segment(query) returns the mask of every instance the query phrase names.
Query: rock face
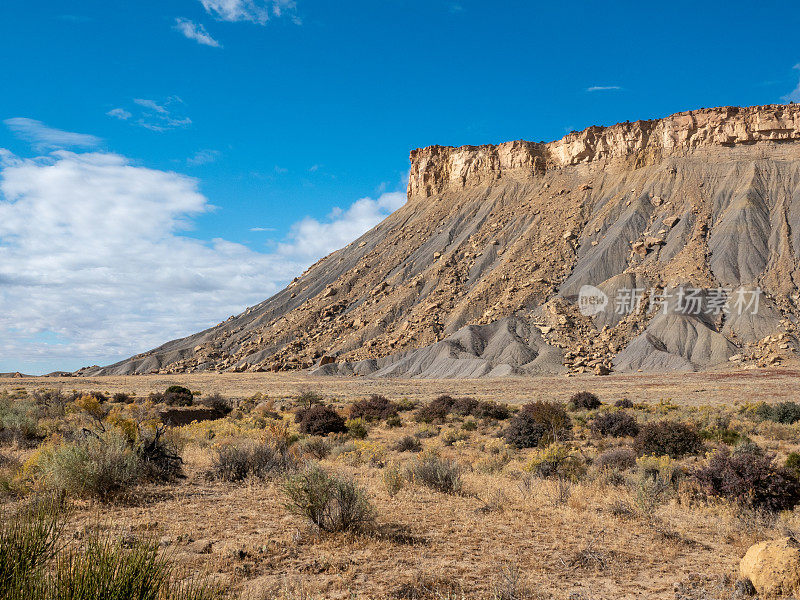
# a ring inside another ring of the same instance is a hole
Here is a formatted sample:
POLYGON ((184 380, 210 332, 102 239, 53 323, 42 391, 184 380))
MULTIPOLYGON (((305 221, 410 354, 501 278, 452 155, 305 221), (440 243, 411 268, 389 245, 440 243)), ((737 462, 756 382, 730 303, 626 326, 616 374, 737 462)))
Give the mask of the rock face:
POLYGON ((784 538, 757 543, 750 548, 740 563, 740 572, 742 577, 750 580, 761 599, 777 598, 794 595, 800 590, 800 544, 793 537, 784 538))
POLYGON ((277 295, 214 327, 108 367, 84 369, 81 374, 115 374, 217 370, 245 371, 314 368, 316 372, 384 376, 444 377, 566 372, 693 370, 718 366, 780 364, 794 356, 799 314, 797 283, 800 278, 800 105, 771 105, 758 107, 702 109, 660 119, 589 128, 549 144, 519 141, 490 146, 430 147, 412 151, 407 204, 353 243, 319 261, 277 295), (667 301, 659 312, 651 292, 676 295, 693 288, 701 289, 703 314, 687 316, 667 301), (721 304, 730 309, 737 294, 761 289, 757 313, 715 312, 711 294, 717 287, 726 290, 721 304), (583 290, 595 289, 606 295, 607 306, 596 314, 583 314, 578 305, 583 290), (644 290, 635 310, 616 310, 632 288, 644 290))

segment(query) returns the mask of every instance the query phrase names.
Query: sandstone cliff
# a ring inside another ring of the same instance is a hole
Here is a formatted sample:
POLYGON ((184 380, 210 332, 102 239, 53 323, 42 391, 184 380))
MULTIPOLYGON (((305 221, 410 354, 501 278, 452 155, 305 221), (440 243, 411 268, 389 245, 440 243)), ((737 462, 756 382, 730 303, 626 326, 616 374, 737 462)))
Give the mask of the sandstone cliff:
POLYGON ((169 372, 204 370, 274 370, 306 368, 325 363, 316 372, 419 376, 470 376, 572 371, 694 369, 729 363, 762 364, 790 359, 796 345, 800 237, 800 105, 773 105, 747 108, 728 107, 687 112, 660 119, 589 128, 551 143, 509 142, 495 146, 431 147, 412 151, 407 204, 352 244, 322 259, 280 293, 217 326, 108 367, 83 371, 87 374, 169 372), (590 317, 578 313, 575 298, 583 285, 593 285, 611 296, 626 287, 681 290, 685 286, 765 289, 759 315, 690 317, 673 312, 658 315, 646 309, 625 316, 609 311, 590 317))

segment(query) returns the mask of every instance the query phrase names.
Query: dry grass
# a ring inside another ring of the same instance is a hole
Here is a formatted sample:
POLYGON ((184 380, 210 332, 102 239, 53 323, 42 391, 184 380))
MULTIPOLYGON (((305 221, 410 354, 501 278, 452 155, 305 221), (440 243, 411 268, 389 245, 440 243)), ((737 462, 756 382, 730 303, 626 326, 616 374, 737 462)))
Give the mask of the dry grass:
MULTIPOLYGON (((537 450, 513 450, 497 437, 501 423, 478 421, 476 430, 463 431, 461 417, 451 417, 441 430, 464 432, 449 446, 441 434, 420 440, 425 452, 435 452, 464 466, 462 494, 444 494, 411 481, 389 490, 384 473, 391 468, 402 474, 417 454, 395 450, 396 442, 420 428, 402 412, 404 426, 389 429, 383 422, 372 423, 365 441, 329 440, 333 451, 318 463, 328 470, 349 476, 365 489, 378 517, 373 525, 358 532, 324 533, 286 509, 281 476, 231 483, 209 480, 215 444, 244 439, 262 439, 279 431, 242 426, 258 409, 250 407, 238 422, 236 412, 222 421, 195 425, 174 432, 180 441, 186 479, 169 485, 144 485, 122 503, 77 502, 68 524, 69 536, 88 531, 157 539, 173 556, 182 570, 211 577, 237 599, 393 598, 588 599, 675 598, 675 586, 717 586, 730 581, 744 552, 754 541, 800 531, 800 510, 770 518, 723 503, 698 501, 689 490, 680 489, 650 511, 643 511, 630 471, 615 479, 593 470, 576 481, 537 478, 524 470, 537 450)), ((487 399, 569 399, 571 389, 592 389, 607 405, 622 397, 651 400, 647 409, 631 409, 640 420, 657 420, 666 415, 702 423, 716 418, 714 410, 692 408, 764 398, 746 387, 787 388, 775 400, 789 398, 793 380, 785 373, 755 374, 745 384, 712 374, 683 376, 688 401, 683 400, 672 377, 582 380, 559 379, 559 388, 531 380, 514 392, 514 382, 429 382, 313 381, 317 390, 343 410, 346 399, 382 393, 394 401, 404 397, 426 401, 443 392, 487 399), (669 395, 646 391, 651 384, 669 395)), ((288 376, 239 375, 243 380, 202 376, 179 378, 193 389, 219 391, 232 398, 270 389, 271 406, 284 409, 285 423, 294 428, 289 411, 301 385, 288 376)), ((798 449, 799 438, 788 429, 755 425, 729 409, 733 424, 782 456, 798 449)), ((596 438, 585 425, 587 417, 578 413, 571 446, 588 460, 629 441, 596 438)), ((120 392, 126 382, 139 396, 177 380, 163 376, 154 382, 149 377, 93 380, 86 388, 120 392)), ((32 453, 30 449, 2 448, 3 454, 23 461, 32 453)), ((703 458, 689 457, 682 462, 690 466, 703 458)), ((70 380, 71 388, 86 384, 85 380, 70 380)), ((9 497, 3 501, 8 508, 18 501, 9 497)))

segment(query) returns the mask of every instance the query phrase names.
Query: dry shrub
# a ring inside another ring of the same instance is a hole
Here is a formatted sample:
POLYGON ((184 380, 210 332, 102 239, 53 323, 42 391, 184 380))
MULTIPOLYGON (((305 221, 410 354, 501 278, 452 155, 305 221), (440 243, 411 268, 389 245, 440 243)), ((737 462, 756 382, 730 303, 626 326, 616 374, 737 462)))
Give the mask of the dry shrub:
POLYGON ((398 405, 381 395, 374 394, 367 399, 358 401, 352 404, 349 410, 350 418, 355 420, 359 418, 369 422, 388 419, 391 417, 397 417, 399 410, 398 405))
POLYGON ((596 459, 595 464, 598 470, 607 470, 624 471, 633 468, 636 464, 636 454, 630 447, 620 447, 608 450, 604 452, 596 459))
POLYGON ((602 404, 598 397, 593 393, 586 391, 580 391, 571 396, 568 405, 569 409, 574 411, 577 410, 593 410, 601 406, 602 404))
POLYGON ((694 470, 691 476, 697 481, 708 496, 723 498, 757 509, 773 512, 793 509, 800 501, 800 483, 794 471, 774 464, 774 455, 751 451, 731 452, 725 448, 714 452, 708 460, 706 465, 694 470))
POLYGON ((182 467, 183 461, 179 454, 175 445, 165 437, 165 430, 162 426, 157 428, 138 433, 138 440, 136 444, 136 452, 141 462, 143 479, 160 482, 170 482, 182 476, 182 467))
POLYGON ((638 435, 640 428, 634 416, 629 413, 622 411, 610 412, 598 415, 591 421, 590 426, 593 432, 601 436, 616 437, 634 437, 638 435))
POLYGON ((222 445, 215 448, 215 455, 209 475, 214 479, 231 482, 238 482, 250 477, 265 479, 272 476, 285 474, 294 471, 298 466, 298 462, 285 440, 279 439, 273 439, 264 443, 256 444, 249 442, 222 445))
POLYGON ((633 408, 634 406, 633 402, 628 399, 624 398, 619 400, 614 403, 614 406, 618 408, 633 408))
POLYGON ((314 405, 309 408, 298 410, 294 416, 299 425, 300 432, 305 434, 322 436, 334 433, 341 433, 347 431, 345 421, 333 408, 322 405, 314 405))
POLYGON ((677 459, 689 455, 697 455, 703 451, 703 441, 696 428, 684 423, 665 420, 653 423, 648 423, 642 426, 634 441, 634 449, 638 455, 668 456, 677 459))
POLYGON ((214 393, 203 397, 200 402, 203 405, 213 409, 222 416, 225 416, 229 414, 233 411, 233 403, 230 399, 223 396, 220 393, 216 392, 214 393))
POLYGON ((402 470, 395 464, 385 467, 381 474, 384 484, 390 497, 393 498, 403 487, 405 480, 402 470))
POLYGON ((417 409, 414 415, 414 419, 418 422, 431 423, 437 421, 444 421, 450 412, 455 401, 453 398, 447 395, 443 395, 422 406, 417 409))
POLYGON ((422 444, 415 436, 406 435, 398 440, 393 448, 399 452, 420 452, 422 449, 422 444))
POLYGON ((320 467, 313 465, 286 480, 283 490, 288 499, 287 508, 294 513, 304 517, 323 531, 336 532, 360 529, 374 520, 374 511, 364 491, 352 480, 343 476, 330 474, 320 467))
POLYGON ((428 423, 445 421, 448 415, 452 414, 462 417, 470 416, 481 419, 503 420, 509 418, 510 412, 507 406, 493 401, 480 401, 470 397, 458 398, 452 398, 446 394, 435 399, 417 410, 414 417, 416 421, 428 423))
POLYGON ((427 453, 412 462, 408 470, 409 479, 440 492, 448 494, 457 494, 461 492, 463 485, 461 475, 462 469, 456 461, 444 459, 433 453, 427 453))
POLYGON ((503 434, 508 443, 518 448, 532 448, 544 443, 549 443, 566 437, 572 426, 571 421, 563 406, 557 403, 539 401, 525 404, 520 411, 512 418, 503 434))
POLYGON ((300 441, 299 446, 299 450, 302 455, 306 455, 318 460, 322 460, 331 454, 332 447, 331 443, 326 438, 314 436, 300 441))
POLYGON ((94 497, 104 501, 108 501, 142 481, 147 473, 139 456, 127 439, 116 431, 110 431, 97 435, 89 433, 82 439, 75 442, 42 448, 35 460, 35 471, 47 489, 62 491, 78 497, 94 497))

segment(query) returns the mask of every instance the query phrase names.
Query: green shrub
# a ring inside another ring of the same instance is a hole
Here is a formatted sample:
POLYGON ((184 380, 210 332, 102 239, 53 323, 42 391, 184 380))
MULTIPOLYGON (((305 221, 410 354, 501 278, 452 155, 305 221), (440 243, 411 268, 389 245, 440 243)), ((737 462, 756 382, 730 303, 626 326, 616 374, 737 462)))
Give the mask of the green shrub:
POLYGON ((646 516, 652 516, 653 512, 658 505, 664 502, 676 492, 679 483, 684 474, 683 469, 670 456, 663 455, 661 456, 644 456, 637 459, 636 466, 636 503, 646 516))
POLYGON ((703 439, 714 442, 721 443, 731 446, 735 446, 747 438, 734 429, 724 427, 722 428, 716 427, 706 428, 700 431, 700 434, 703 439))
POLYGON ((386 426, 389 428, 399 428, 403 426, 402 419, 398 416, 392 416, 386 419, 386 426))
POLYGON ((762 402, 745 409, 750 412, 758 420, 766 420, 784 424, 792 424, 800 420, 800 404, 790 401, 786 401, 772 405, 762 402))
POLYGON ((420 452, 422 449, 422 444, 419 439, 413 436, 407 435, 398 440, 393 448, 399 452, 420 452))
POLYGON ((147 475, 144 466, 138 454, 125 437, 114 430, 97 435, 89 433, 81 439, 74 442, 43 448, 36 463, 37 471, 47 489, 62 491, 74 496, 85 498, 92 497, 107 501, 137 484, 147 475))
POLYGON ((508 443, 518 448, 530 448, 562 439, 567 436, 572 426, 570 419, 562 405, 550 402, 536 401, 523 406, 521 410, 511 419, 507 428, 503 434, 508 443))
POLYGON ((524 469, 539 477, 567 479, 571 481, 578 481, 586 472, 585 462, 580 455, 574 452, 564 444, 554 443, 547 448, 536 452, 524 469))
POLYGON ((7 397, 0 396, 0 445, 7 445, 16 444, 22 447, 35 447, 41 439, 38 429, 38 412, 36 403, 24 400, 13 400, 7 397))
POLYGON ((451 428, 447 428, 442 432, 441 437, 442 441, 445 446, 453 446, 457 442, 462 441, 468 438, 468 434, 464 431, 451 428))
POLYGON ((593 410, 601 406, 602 404, 598 397, 593 393, 586 391, 581 391, 572 395, 568 403, 569 409, 574 411, 579 410, 593 410))
POLYGON ((758 509, 774 512, 793 509, 800 501, 800 483, 795 472, 788 468, 774 465, 774 455, 758 452, 754 453, 748 452, 731 453, 726 449, 713 452, 706 465, 693 471, 692 475, 707 495, 726 499, 758 509))
POLYGON ((590 426, 593 432, 601 436, 618 437, 635 437, 639 432, 639 426, 634 416, 624 411, 618 411, 616 412, 610 412, 598 415, 590 422, 590 426))
POLYGON ((472 419, 470 418, 465 420, 462 424, 461 428, 466 431, 474 431, 476 430, 478 426, 476 422, 472 419))
POLYGON ((364 419, 360 418, 352 418, 345 422, 348 433, 353 439, 363 439, 367 437, 368 433, 368 428, 364 419))
POLYGON ((350 405, 349 413, 351 419, 362 419, 367 422, 384 420, 398 415, 398 406, 382 395, 373 395, 367 399, 358 401, 350 405))
POLYGON ((309 408, 298 410, 295 414, 295 418, 299 425, 300 432, 306 434, 323 436, 332 433, 341 433, 347 430, 345 420, 332 408, 327 406, 315 404, 309 408))
POLYGON ((787 468, 791 470, 796 474, 800 475, 800 453, 796 452, 790 452, 787 456, 784 465, 787 468))
POLYGON ((413 461, 409 468, 409 479, 442 493, 453 494, 460 493, 463 485, 461 475, 462 470, 459 464, 455 461, 443 459, 435 454, 431 453, 424 455, 413 461))
POLYGON ((374 511, 363 490, 350 479, 328 473, 319 466, 312 465, 286 481, 283 490, 288 499, 287 508, 294 513, 304 517, 322 530, 329 532, 347 531, 361 528, 374 520, 374 511))
POLYGON ((642 426, 634 441, 634 449, 638 455, 668 456, 672 458, 681 458, 688 455, 695 455, 701 453, 703 449, 703 441, 695 428, 687 424, 674 421, 665 420, 653 423, 648 423, 642 426))
POLYGON ((308 409, 315 405, 323 404, 324 400, 322 396, 317 393, 310 390, 302 390, 297 399, 298 405, 302 408, 308 409))

